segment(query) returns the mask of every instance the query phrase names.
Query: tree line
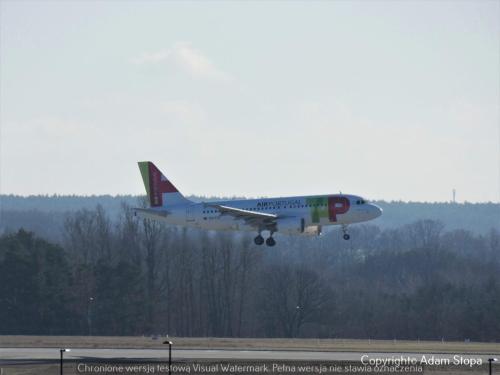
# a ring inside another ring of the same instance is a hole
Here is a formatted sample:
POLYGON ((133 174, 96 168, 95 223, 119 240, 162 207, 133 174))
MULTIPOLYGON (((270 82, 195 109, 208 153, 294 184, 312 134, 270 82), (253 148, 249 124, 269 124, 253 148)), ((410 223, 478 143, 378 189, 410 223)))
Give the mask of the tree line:
POLYGON ((500 230, 492 229, 484 236, 465 230, 446 231, 440 221, 422 220, 395 228, 381 229, 373 225, 356 225, 351 228, 351 241, 343 241, 337 230, 329 231, 316 238, 277 236, 278 246, 271 248, 254 246, 252 233, 201 231, 169 226, 147 220, 137 219, 128 205, 123 204, 117 219, 112 220, 103 206, 79 210, 66 216, 58 243, 48 241, 23 228, 0 236, 0 334, 129 335, 168 334, 172 336, 371 338, 377 339, 428 339, 497 341, 500 336, 500 230))
MULTIPOLYGON (((52 241, 60 242, 66 217, 81 209, 87 209, 92 210, 98 205, 102 206, 111 220, 115 221, 120 217, 122 210, 122 203, 137 207, 138 203, 143 197, 133 196, 112 196, 108 195, 94 196, 42 196, 28 196, 0 195, 0 234, 23 227, 27 230, 32 231, 52 241)), ((430 219, 444 223, 447 229, 467 229, 475 233, 484 235, 492 228, 500 228, 500 203, 465 203, 431 202, 375 201, 385 212, 375 223, 382 229, 386 229, 412 223, 419 220, 430 219)), ((194 202, 206 202, 231 198, 188 196, 194 202)))

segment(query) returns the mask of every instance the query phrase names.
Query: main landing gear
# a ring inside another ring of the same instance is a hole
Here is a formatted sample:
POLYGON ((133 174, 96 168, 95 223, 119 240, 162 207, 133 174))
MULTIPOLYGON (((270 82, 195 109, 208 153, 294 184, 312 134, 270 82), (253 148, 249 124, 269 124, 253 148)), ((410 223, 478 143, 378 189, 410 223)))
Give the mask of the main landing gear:
POLYGON ((264 242, 264 238, 259 234, 258 236, 254 238, 254 243, 257 245, 262 245, 264 242))
POLYGON ((349 240, 350 238, 350 236, 347 230, 347 225, 342 225, 343 237, 344 240, 349 240))
MULTIPOLYGON (((267 246, 271 247, 276 245, 276 242, 272 236, 272 233, 271 236, 266 239, 265 242, 267 246)), ((264 239, 260 233, 259 234, 259 235, 254 238, 254 243, 257 245, 261 245, 264 243, 264 239)))
POLYGON ((266 241, 266 245, 270 247, 275 246, 276 242, 272 236, 270 236, 266 241))

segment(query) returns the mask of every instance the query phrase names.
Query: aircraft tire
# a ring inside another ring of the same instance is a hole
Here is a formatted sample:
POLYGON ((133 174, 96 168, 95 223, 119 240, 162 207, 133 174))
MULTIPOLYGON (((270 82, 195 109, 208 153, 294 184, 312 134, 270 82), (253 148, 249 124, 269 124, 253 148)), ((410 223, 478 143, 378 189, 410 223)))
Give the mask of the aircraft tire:
POLYGON ((260 235, 259 235, 254 238, 254 243, 257 245, 262 245, 264 242, 264 238, 260 235))
POLYGON ((276 244, 276 242, 273 237, 269 237, 266 241, 266 245, 270 247, 275 246, 276 244))

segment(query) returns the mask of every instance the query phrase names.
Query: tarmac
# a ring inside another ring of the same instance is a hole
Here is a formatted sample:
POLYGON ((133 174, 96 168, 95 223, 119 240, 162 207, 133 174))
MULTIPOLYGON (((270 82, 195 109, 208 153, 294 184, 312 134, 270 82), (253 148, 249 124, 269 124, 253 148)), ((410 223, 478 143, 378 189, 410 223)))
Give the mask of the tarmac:
MULTIPOLYGON (((379 359, 395 359, 399 358, 414 359, 421 361, 424 355, 425 359, 442 360, 449 360, 476 361, 480 359, 484 362, 493 355, 484 354, 414 353, 360 352, 347 351, 345 352, 289 350, 234 350, 181 349, 172 351, 172 361, 221 360, 256 361, 260 360, 267 361, 277 360, 284 361, 323 361, 327 362, 346 361, 358 362, 379 359)), ((127 349, 101 348, 97 349, 81 348, 71 348, 71 351, 64 353, 64 359, 71 361, 85 360, 108 361, 132 360, 143 361, 168 361, 168 349, 127 349)), ((45 362, 58 361, 60 355, 59 348, 0 348, 0 364, 14 364, 28 361, 45 362)))

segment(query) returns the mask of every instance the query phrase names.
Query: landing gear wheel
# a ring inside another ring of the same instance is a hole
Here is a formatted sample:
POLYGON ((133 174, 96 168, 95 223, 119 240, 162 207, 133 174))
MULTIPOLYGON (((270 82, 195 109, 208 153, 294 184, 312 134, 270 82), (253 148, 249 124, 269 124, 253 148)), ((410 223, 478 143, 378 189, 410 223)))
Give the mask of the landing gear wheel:
POLYGON ((264 239, 260 234, 254 238, 254 243, 257 245, 262 245, 264 243, 264 239))
POLYGON ((350 239, 350 235, 348 234, 348 230, 347 225, 343 224, 345 225, 342 225, 343 238, 344 240, 348 240, 350 239))
POLYGON ((268 239, 267 237, 266 244, 266 245, 270 247, 275 246, 276 242, 273 237, 269 237, 268 239))

